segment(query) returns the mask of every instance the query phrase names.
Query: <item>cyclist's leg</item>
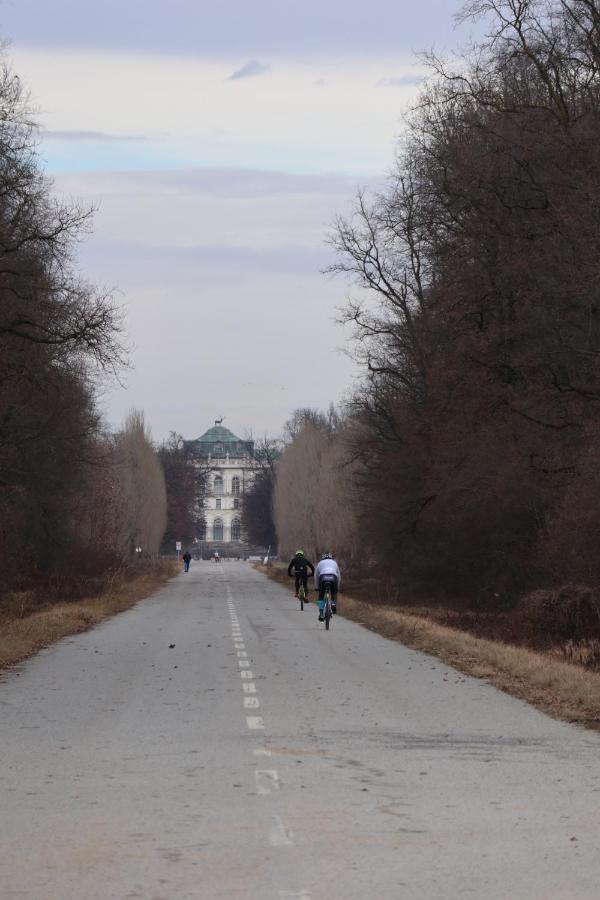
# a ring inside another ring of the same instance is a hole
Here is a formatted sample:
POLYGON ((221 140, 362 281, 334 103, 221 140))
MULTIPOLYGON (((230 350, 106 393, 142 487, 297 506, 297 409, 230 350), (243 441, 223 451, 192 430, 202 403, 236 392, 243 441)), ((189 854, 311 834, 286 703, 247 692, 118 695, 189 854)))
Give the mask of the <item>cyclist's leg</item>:
POLYGON ((333 613, 337 613, 338 582, 337 577, 334 576, 332 583, 332 609, 333 613))
POLYGON ((295 596, 298 597, 299 588, 300 584, 300 580, 301 576, 299 572, 295 572, 295 596))
POLYGON ((302 574, 302 583, 304 590, 304 594, 306 600, 308 596, 308 574, 305 570, 302 574))
POLYGON ((325 592, 325 583, 322 577, 319 581, 318 604, 319 616, 319 620, 322 621, 325 602, 324 596, 325 592))

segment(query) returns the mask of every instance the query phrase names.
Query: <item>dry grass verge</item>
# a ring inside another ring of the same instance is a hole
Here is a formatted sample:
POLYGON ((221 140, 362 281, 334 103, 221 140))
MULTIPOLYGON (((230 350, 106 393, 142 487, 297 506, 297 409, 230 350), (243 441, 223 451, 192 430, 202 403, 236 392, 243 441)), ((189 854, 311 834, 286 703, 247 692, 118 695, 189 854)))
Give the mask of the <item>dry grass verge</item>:
MULTIPOLYGON (((600 730, 600 675, 573 664, 561 661, 549 654, 478 637, 458 629, 445 626, 396 606, 379 606, 344 595, 340 596, 340 611, 342 615, 385 637, 439 658, 466 674, 485 679, 500 689, 531 704, 554 717, 600 730)), ((283 568, 259 566, 260 570, 279 582, 289 586, 290 581, 283 568)))
POLYGON ((0 625, 0 669, 20 662, 65 636, 87 630, 110 616, 130 608, 138 601, 150 595, 177 572, 177 564, 171 561, 162 561, 142 575, 129 579, 116 575, 108 590, 96 597, 55 604, 27 615, 19 615, 17 610, 12 615, 4 616, 0 625))

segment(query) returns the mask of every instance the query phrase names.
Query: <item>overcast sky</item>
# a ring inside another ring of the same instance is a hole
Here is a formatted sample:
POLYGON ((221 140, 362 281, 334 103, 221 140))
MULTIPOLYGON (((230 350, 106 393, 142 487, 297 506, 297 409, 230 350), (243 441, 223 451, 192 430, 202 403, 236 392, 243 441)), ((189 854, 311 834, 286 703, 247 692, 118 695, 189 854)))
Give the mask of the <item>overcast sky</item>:
POLYGON ((467 41, 468 32, 454 29, 453 15, 461 4, 450 0, 245 0, 0 0, 0 34, 10 42, 8 54, 30 91, 43 133, 39 151, 60 195, 88 199, 98 205, 94 233, 81 250, 83 273, 103 285, 117 286, 126 314, 133 369, 125 375, 125 386, 109 386, 101 400, 109 423, 116 427, 132 405, 144 410, 156 440, 175 430, 194 438, 221 416, 236 433, 275 434, 295 407, 324 407, 345 395, 357 373, 343 350, 346 334, 335 322, 336 310, 344 301, 350 286, 319 274, 332 258, 324 240, 335 215, 348 211, 358 186, 378 184, 391 167, 402 112, 416 96, 423 69, 413 53, 426 48, 449 49, 467 41))

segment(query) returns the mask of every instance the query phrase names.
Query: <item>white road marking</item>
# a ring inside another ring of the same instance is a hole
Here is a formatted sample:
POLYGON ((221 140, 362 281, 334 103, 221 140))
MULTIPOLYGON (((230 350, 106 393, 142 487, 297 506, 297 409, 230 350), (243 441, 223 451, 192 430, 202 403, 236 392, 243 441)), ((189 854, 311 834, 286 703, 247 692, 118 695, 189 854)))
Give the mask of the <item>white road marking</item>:
POLYGON ((272 751, 267 748, 257 748, 253 750, 253 755, 262 757, 263 756, 268 757, 272 757, 272 751))
POLYGON ((262 717, 256 716, 246 716, 247 727, 252 730, 264 729, 264 722, 262 717))
POLYGON ((247 669, 240 672, 240 674, 241 678, 246 679, 253 679, 253 674, 251 670, 247 669))
POLYGON ((257 708, 261 705, 257 697, 244 697, 243 702, 244 708, 257 708))
MULTIPOLYGON (((274 820, 275 823, 269 834, 269 843, 273 846, 277 847, 294 845, 293 832, 286 827, 281 817, 275 815, 274 820)), ((298 894, 283 891, 279 891, 279 898, 303 898, 303 900, 310 900, 310 894, 303 892, 298 894)))
POLYGON ((245 651, 238 651, 237 654, 238 658, 246 658, 247 656, 247 652, 245 651))
POLYGON ((242 683, 242 688, 244 693, 249 694, 255 694, 256 692, 256 685, 252 682, 242 683))
POLYGON ((238 660, 238 666, 241 668, 245 668, 249 666, 250 664, 248 660, 247 659, 245 660, 242 659, 238 660))
POLYGON ((257 769, 255 772, 255 781, 258 793, 261 795, 267 795, 275 792, 280 789, 280 783, 278 773, 276 770, 265 770, 257 769))

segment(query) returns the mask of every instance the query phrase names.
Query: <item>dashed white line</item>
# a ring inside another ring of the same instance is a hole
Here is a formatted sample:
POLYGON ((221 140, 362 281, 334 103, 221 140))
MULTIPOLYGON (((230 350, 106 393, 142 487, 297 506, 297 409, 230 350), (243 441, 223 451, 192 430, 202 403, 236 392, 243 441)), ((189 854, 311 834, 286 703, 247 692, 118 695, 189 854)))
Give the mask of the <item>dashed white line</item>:
POLYGON ((244 697, 243 702, 244 708, 257 708, 261 705, 257 697, 244 697))
POLYGON ((247 727, 251 730, 264 729, 264 722, 262 717, 256 716, 246 716, 247 727))
POLYGON ((274 793, 280 789, 280 783, 278 773, 276 770, 270 769, 257 769, 255 772, 255 781, 258 793, 261 795, 266 795, 274 793))
POLYGON ((240 671, 240 677, 243 679, 248 679, 250 680, 254 678, 252 671, 248 669, 240 671))
MULTIPOLYGON (((273 847, 294 846, 293 832, 287 827, 279 816, 274 816, 274 825, 269 834, 269 842, 273 847)), ((296 894, 279 891, 279 897, 292 897, 311 898, 307 893, 296 894)))
POLYGON ((243 692, 247 694, 256 694, 256 685, 252 682, 246 682, 242 684, 243 692))

